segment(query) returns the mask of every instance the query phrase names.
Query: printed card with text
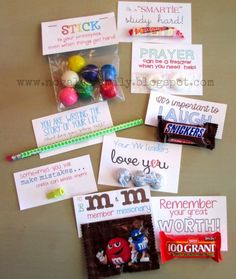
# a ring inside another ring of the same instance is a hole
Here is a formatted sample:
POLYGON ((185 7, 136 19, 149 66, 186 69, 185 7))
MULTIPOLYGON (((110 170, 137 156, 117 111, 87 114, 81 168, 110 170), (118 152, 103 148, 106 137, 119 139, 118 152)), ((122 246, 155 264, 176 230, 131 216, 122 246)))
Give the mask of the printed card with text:
POLYGON ((14 173, 14 177, 20 208, 22 210, 59 201, 70 198, 74 196, 93 192, 97 191, 97 187, 89 154, 76 158, 34 168, 14 173), (61 196, 57 194, 59 189, 64 190, 60 192, 61 196))
POLYGON ((212 123, 218 124, 218 127, 216 135, 216 139, 221 139, 223 134, 223 130, 226 113, 227 105, 225 104, 218 103, 188 98, 162 93, 159 93, 152 91, 150 95, 146 116, 145 120, 145 124, 153 126, 157 126, 157 118, 159 114, 165 119, 169 121, 184 123, 189 124, 195 124, 200 125, 207 122, 212 123))
POLYGON ((161 43, 186 44, 191 43, 191 3, 176 3, 154 2, 130 2, 118 1, 118 17, 117 21, 118 29, 118 37, 120 42, 130 42, 135 40, 152 42, 153 41, 161 43))
MULTIPOLYGON (((92 104, 85 107, 78 108, 51 115, 33 120, 32 122, 36 139, 37 145, 40 146, 51 144, 60 141, 68 139, 105 128, 110 127, 113 125, 112 119, 109 108, 107 102, 99 102, 101 103, 92 104)), ((40 154, 40 158, 43 158, 58 154, 69 151, 88 146, 102 142, 103 138, 99 136, 99 138, 76 144, 67 146, 62 148, 40 154)))
POLYGON ((94 48, 106 46, 118 43, 117 38, 116 31, 116 27, 115 16, 113 12, 104 14, 82 17, 72 18, 41 23, 42 31, 42 43, 43 55, 46 55, 71 51, 77 51, 77 50, 94 48))
POLYGON ((178 186, 180 167, 182 149, 182 145, 176 145, 165 143, 165 144, 157 142, 109 136, 104 137, 99 172, 98 184, 123 187, 138 187, 146 185, 150 187, 151 191, 157 191, 173 193, 178 193, 178 186))
POLYGON ((148 187, 139 187, 141 188, 129 189, 125 189, 106 192, 101 192, 93 194, 78 196, 73 197, 74 207, 75 213, 78 232, 79 237, 82 237, 81 230, 81 225, 86 224, 93 223, 101 221, 111 220, 130 217, 141 215, 151 214, 151 200, 150 191, 148 187))
POLYGON ((175 95, 203 95, 202 66, 202 45, 180 45, 162 44, 138 42, 134 42, 132 45, 132 50, 131 93, 150 93, 150 90, 155 90, 159 92, 169 93, 175 95))
POLYGON ((172 234, 201 234, 219 231, 221 234, 222 239, 221 250, 226 251, 228 250, 227 239, 227 204, 225 196, 184 196, 180 197, 151 197, 152 205, 153 219, 155 234, 157 238, 159 248, 159 232, 162 231, 172 234))

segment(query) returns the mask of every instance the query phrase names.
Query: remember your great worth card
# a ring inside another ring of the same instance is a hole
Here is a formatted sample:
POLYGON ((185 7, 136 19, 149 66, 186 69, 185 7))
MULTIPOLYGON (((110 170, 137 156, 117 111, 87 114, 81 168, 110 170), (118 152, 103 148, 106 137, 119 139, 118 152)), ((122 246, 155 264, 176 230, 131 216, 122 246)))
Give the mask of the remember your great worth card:
POLYGON ((181 197, 152 197, 152 206, 154 229, 158 241, 159 239, 158 235, 161 230, 171 234, 195 234, 210 233, 218 231, 221 232, 222 243, 221 248, 223 251, 227 251, 227 213, 226 196, 183 196, 181 197))
MULTIPOLYGON (((105 128, 113 126, 113 124, 109 108, 107 102, 101 102, 59 113, 36 119, 32 121, 33 126, 37 144, 38 146, 42 146, 54 143, 60 141, 75 137, 88 133, 93 132, 105 128)), ((45 152, 40 154, 40 158, 43 158, 69 151, 103 142, 101 137, 95 139, 68 146, 51 151, 45 152)))
MULTIPOLYGON (((152 191, 157 191, 174 193, 178 193, 178 186, 182 146, 165 143, 165 144, 152 141, 148 141, 133 139, 110 136, 105 136, 104 138, 101 157, 98 184, 114 186, 121 186, 117 179, 120 169, 127 169, 131 175, 136 175, 138 171, 144 172, 147 175, 153 172, 161 175, 162 178, 161 187, 157 189, 150 187, 152 191)), ((134 187, 134 183, 131 179, 126 187, 134 187)), ((137 180, 138 176, 136 176, 137 180)))
POLYGON ((132 45, 132 56, 131 93, 149 93, 151 89, 176 95, 203 95, 202 66, 202 45, 194 45, 162 44, 138 42, 134 42, 132 45))
POLYGON ((216 136, 217 139, 221 139, 223 134, 223 130, 226 112, 227 106, 226 104, 188 98, 152 91, 150 95, 146 116, 145 123, 146 125, 157 126, 157 118, 159 114, 165 119, 169 121, 184 123, 189 124, 195 124, 200 125, 207 122, 219 124, 218 125, 216 136))
POLYGON ((14 176, 19 203, 21 210, 26 209, 59 201, 70 198, 76 195, 85 194, 97 191, 97 187, 89 154, 84 156, 83 156, 68 160, 61 161, 56 163, 45 165, 35 168, 14 173, 14 176), (60 197, 49 199, 47 198, 47 194, 59 188, 63 188, 65 194, 60 197))
POLYGON ((135 40, 144 41, 153 41, 163 43, 172 43, 191 44, 191 3, 176 3, 154 2, 130 2, 118 1, 118 17, 117 21, 118 29, 118 38, 120 42, 130 42, 135 40), (129 35, 129 30, 135 28, 141 28, 143 27, 173 27, 177 30, 183 34, 184 38, 168 37, 143 36, 134 37, 129 35))

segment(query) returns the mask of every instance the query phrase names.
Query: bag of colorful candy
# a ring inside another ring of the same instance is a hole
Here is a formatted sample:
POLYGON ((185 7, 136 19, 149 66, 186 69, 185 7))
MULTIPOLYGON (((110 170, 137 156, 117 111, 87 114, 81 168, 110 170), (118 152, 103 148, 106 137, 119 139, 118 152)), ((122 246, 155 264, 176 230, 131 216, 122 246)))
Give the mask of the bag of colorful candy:
POLYGON ((63 110, 105 100, 119 100, 124 101, 124 94, 118 82, 119 70, 119 62, 118 49, 117 45, 108 46, 100 48, 63 53, 50 55, 49 60, 50 68, 53 81, 54 89, 58 106, 58 110, 63 110))
POLYGON ((119 72, 118 39, 117 41, 116 29, 114 13, 109 13, 100 15, 62 20, 42 23, 43 54, 48 55, 51 74, 57 103, 58 110, 61 111, 105 100, 117 100, 124 101, 124 94, 118 82, 119 72))

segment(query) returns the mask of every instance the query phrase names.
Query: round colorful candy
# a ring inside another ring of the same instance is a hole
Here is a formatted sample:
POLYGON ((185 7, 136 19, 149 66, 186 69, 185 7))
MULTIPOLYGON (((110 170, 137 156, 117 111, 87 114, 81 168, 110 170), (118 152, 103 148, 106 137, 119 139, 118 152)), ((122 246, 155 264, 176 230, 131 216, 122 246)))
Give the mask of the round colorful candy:
POLYGON ((67 107, 70 106, 74 105, 78 100, 78 96, 76 90, 74 88, 70 87, 66 87, 62 89, 61 89, 59 93, 59 99, 62 104, 67 107))
POLYGON ((99 70, 97 66, 92 64, 88 64, 81 72, 82 73, 80 73, 83 78, 87 81, 93 83, 97 82, 98 80, 99 70))
POLYGON ((86 63, 85 59, 82 56, 78 55, 72 55, 74 56, 70 56, 68 60, 68 65, 69 69, 75 72, 79 72, 85 67, 86 63))
POLYGON ((107 80, 115 80, 117 76, 117 72, 115 66, 111 64, 106 64, 101 67, 101 73, 102 79, 106 81, 107 80))
POLYGON ((116 82, 115 82, 111 80, 105 80, 107 81, 103 81, 100 85, 100 93, 102 94, 103 98, 108 99, 110 99, 116 97, 118 89, 117 90, 117 86, 116 82))
POLYGON ((79 77, 77 73, 73 71, 69 70, 64 72, 61 78, 62 84, 67 87, 72 87, 79 81, 79 77))
POLYGON ((79 97, 82 99, 87 99, 92 98, 94 89, 91 83, 88 82, 84 80, 80 80, 75 86, 75 90, 79 93, 79 97))

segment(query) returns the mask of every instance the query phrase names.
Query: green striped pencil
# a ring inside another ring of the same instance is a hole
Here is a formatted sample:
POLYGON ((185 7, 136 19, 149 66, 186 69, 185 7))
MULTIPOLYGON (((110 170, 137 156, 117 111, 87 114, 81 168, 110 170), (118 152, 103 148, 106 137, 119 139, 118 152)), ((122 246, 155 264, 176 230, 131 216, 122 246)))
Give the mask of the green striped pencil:
POLYGON ((21 153, 13 155, 9 155, 5 158, 9 161, 13 161, 26 158, 35 155, 45 152, 51 151, 56 149, 75 144, 83 142, 100 137, 122 130, 141 125, 143 124, 143 119, 137 119, 132 121, 113 126, 109 128, 105 128, 100 130, 89 133, 79 136, 74 137, 70 139, 67 139, 62 141, 47 145, 36 148, 21 152, 21 153))

